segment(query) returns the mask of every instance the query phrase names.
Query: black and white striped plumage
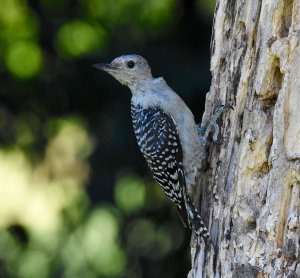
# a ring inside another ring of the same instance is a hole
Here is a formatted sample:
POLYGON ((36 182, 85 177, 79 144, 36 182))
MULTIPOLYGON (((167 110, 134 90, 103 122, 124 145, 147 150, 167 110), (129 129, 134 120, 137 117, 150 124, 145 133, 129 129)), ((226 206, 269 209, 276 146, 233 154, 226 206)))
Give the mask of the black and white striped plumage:
POLYGON ((133 125, 139 147, 146 160, 155 180, 158 182, 165 193, 177 207, 179 212, 180 217, 185 226, 189 227, 194 229, 196 234, 200 235, 207 243, 210 239, 209 234, 201 218, 189 196, 193 190, 200 166, 201 154, 201 148, 196 126, 193 115, 182 99, 169 87, 163 78, 153 78, 150 67, 145 59, 138 55, 125 55, 117 58, 108 64, 98 64, 94 67, 106 71, 117 79, 121 83, 129 87, 132 93, 132 106, 131 110, 133 125))
POLYGON ((185 227, 190 227, 190 222, 196 228, 195 231, 207 240, 209 236, 208 232, 194 205, 186 193, 186 185, 183 164, 183 155, 182 148, 176 124, 171 116, 167 115, 161 108, 153 106, 145 109, 138 105, 131 104, 131 111, 133 126, 137 141, 141 151, 146 160, 150 170, 154 178, 159 184, 168 198, 177 206, 180 217, 185 227))
MULTIPOLYGON (((140 106, 131 105, 131 110, 133 126, 137 141, 141 151, 146 160, 155 180, 159 183, 161 187, 164 191, 168 198, 172 200, 176 205, 180 211, 185 208, 183 193, 183 186, 185 183, 182 162, 182 150, 176 126, 172 118, 165 113, 158 107, 144 109, 140 106)), ((187 219, 185 215, 181 215, 184 216, 183 221, 187 219)))

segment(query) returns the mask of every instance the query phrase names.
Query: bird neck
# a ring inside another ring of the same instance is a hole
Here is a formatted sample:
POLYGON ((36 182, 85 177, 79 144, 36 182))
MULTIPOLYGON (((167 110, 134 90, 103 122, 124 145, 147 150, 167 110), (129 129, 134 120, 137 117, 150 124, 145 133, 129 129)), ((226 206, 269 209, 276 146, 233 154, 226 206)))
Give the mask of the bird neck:
POLYGON ((169 94, 173 91, 171 91, 166 83, 163 78, 152 78, 152 80, 146 83, 145 83, 141 86, 137 86, 133 88, 131 88, 132 94, 132 98, 131 100, 133 105, 139 105, 144 108, 156 106, 160 103, 163 102, 168 102, 168 100, 173 97, 169 94))
POLYGON ((128 85, 132 93, 132 95, 142 95, 148 93, 148 92, 153 90, 153 78, 151 77, 152 78, 140 79, 138 81, 128 85))

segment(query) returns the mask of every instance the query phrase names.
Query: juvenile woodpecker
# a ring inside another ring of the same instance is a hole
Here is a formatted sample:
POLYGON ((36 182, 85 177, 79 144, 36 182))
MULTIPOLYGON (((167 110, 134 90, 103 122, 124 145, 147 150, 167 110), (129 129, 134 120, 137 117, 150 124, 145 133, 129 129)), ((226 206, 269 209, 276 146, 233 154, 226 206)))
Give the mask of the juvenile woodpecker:
POLYGON ((211 240, 207 229, 189 196, 190 189, 195 183, 199 168, 201 142, 199 138, 197 127, 195 123, 193 114, 184 102, 167 84, 163 78, 153 78, 150 67, 145 59, 138 55, 125 55, 116 58, 110 63, 92 65, 96 68, 108 72, 121 83, 129 87, 132 93, 131 104, 131 111, 133 126, 139 148, 145 158, 154 178, 159 184, 168 198, 174 202, 178 209, 179 215, 185 227, 193 228, 196 233, 207 242, 211 240))

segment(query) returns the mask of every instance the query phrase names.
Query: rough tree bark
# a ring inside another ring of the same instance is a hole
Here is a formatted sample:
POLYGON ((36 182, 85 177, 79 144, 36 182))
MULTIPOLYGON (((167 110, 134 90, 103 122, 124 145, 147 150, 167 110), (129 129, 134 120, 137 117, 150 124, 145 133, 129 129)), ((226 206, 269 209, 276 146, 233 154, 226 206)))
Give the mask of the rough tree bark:
POLYGON ((300 0, 217 0, 214 23, 214 32, 211 48, 211 62, 212 82, 210 91, 207 95, 205 113, 202 121, 206 123, 218 104, 229 104, 234 107, 234 111, 227 111, 223 116, 221 142, 210 147, 209 154, 209 166, 203 173, 199 185, 198 197, 202 215, 210 230, 215 248, 207 251, 203 250, 203 244, 200 251, 193 244, 192 251, 192 259, 193 265, 188 277, 300 277, 299 255, 300 219, 300 66, 300 0))

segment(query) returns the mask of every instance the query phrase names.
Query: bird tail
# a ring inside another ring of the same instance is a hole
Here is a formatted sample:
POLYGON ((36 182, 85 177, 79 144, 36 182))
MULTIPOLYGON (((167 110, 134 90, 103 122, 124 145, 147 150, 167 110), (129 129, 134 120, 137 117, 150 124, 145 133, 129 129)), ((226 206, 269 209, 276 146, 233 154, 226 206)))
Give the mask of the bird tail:
POLYGON ((187 208, 186 211, 188 215, 188 218, 194 228, 196 234, 202 238, 207 244, 211 242, 211 238, 207 228, 206 227, 195 206, 191 200, 189 196, 187 196, 186 204, 187 208))
POLYGON ((191 226, 189 220, 188 215, 185 204, 184 203, 183 201, 180 205, 181 206, 177 205, 178 213, 179 216, 182 223, 185 228, 191 228, 191 226))

